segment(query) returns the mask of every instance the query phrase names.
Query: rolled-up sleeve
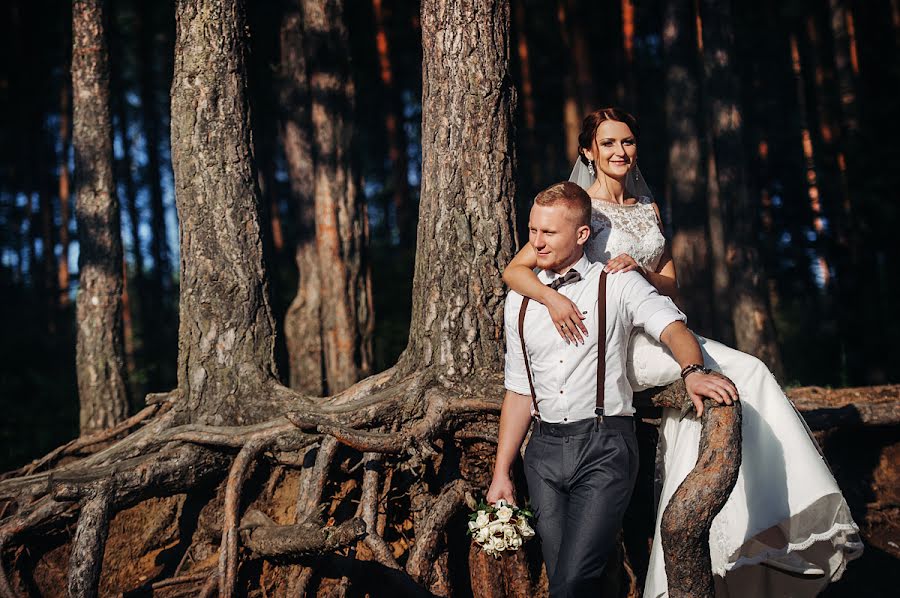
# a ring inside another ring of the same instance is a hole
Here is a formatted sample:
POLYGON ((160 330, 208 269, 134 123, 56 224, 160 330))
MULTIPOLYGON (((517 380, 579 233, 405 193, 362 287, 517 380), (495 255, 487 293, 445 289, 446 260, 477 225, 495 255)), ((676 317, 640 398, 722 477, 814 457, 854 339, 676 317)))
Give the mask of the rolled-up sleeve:
POLYGON ((667 326, 673 322, 678 321, 686 322, 686 316, 675 305, 670 298, 661 296, 655 288, 639 274, 635 272, 628 272, 614 275, 628 277, 624 280, 620 299, 623 311, 634 326, 641 327, 656 340, 660 341, 660 336, 667 326))
POLYGON ((526 367, 518 329, 518 316, 523 297, 511 291, 507 296, 505 304, 504 321, 506 347, 505 360, 504 383, 506 389, 519 394, 530 396, 531 392, 528 382, 526 367))

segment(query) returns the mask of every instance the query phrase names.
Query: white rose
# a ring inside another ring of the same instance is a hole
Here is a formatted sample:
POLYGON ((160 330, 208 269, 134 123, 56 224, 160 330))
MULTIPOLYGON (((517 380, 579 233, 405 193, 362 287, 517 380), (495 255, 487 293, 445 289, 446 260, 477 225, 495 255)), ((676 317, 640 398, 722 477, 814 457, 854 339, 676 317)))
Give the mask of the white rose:
POLYGON ((510 538, 516 537, 519 535, 516 530, 512 525, 508 524, 504 526, 503 531, 504 537, 508 543, 510 538))
POLYGON ((493 536, 491 540, 492 549, 498 552, 506 550, 507 546, 506 540, 502 537, 493 536))
POLYGON ((517 550, 523 545, 523 540, 521 536, 516 535, 511 538, 507 540, 507 545, 510 550, 517 550))
POLYGON ((476 533, 474 537, 475 541, 480 544, 484 544, 490 537, 488 528, 480 528, 476 533))
POLYGON ((479 510, 477 513, 477 517, 475 521, 476 527, 481 528, 485 527, 490 521, 488 514, 483 510, 479 510))
POLYGON ((513 510, 509 507, 504 505, 500 507, 496 510, 496 514, 497 518, 501 523, 505 523, 509 521, 513 515, 513 510))
POLYGON ((467 524, 470 532, 474 532, 478 527, 475 522, 470 520, 467 524))
POLYGON ((535 532, 531 526, 522 518, 517 526, 518 533, 524 538, 528 538, 535 535, 535 532))

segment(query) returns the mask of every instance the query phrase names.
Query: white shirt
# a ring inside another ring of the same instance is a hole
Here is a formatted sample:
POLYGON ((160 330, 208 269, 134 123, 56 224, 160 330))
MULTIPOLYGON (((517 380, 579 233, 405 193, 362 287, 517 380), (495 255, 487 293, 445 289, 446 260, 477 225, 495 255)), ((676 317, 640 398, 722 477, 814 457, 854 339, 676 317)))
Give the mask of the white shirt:
MULTIPOLYGON (((562 286, 557 290, 575 303, 586 317, 583 321, 588 331, 584 344, 566 344, 555 327, 545 306, 535 300, 529 302, 524 323, 525 338, 539 412, 542 420, 549 423, 564 423, 595 417, 596 399, 598 333, 597 324, 598 283, 603 266, 600 262, 591 262, 583 256, 572 268, 581 274, 582 280, 562 286)), ((686 321, 686 317, 668 297, 664 297, 636 271, 607 275, 606 362, 604 415, 633 415, 632 390, 626 376, 627 347, 633 327, 640 326, 657 341, 665 328, 674 321, 686 321)), ((518 329, 518 318, 523 296, 511 290, 506 299, 505 310, 506 355, 505 360, 505 389, 527 396, 531 396, 518 329)), ((538 278, 546 285, 560 275, 551 271, 539 271, 538 278)))

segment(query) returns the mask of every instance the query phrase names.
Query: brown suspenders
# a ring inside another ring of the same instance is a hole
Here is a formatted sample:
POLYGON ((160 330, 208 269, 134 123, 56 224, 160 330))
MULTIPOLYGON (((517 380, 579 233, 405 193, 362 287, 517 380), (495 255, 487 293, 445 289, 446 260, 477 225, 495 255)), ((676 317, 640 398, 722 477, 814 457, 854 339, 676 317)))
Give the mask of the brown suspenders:
MULTIPOLYGON (((606 288, 607 272, 602 270, 598 285, 598 332, 596 405, 595 414, 602 419, 604 412, 606 360, 606 288)), ((520 309, 518 320, 518 328, 525 366, 531 394, 535 415, 540 418, 534 387, 533 380, 524 338, 524 322, 529 299, 526 295, 523 299, 520 309)))

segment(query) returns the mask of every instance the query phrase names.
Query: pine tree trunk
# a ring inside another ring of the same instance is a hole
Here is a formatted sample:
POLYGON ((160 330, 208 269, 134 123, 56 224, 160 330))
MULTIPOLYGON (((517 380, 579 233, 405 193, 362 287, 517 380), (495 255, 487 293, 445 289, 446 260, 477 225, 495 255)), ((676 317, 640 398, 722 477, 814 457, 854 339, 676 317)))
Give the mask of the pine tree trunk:
MULTIPOLYGON (((157 80, 153 67, 156 62, 157 51, 152 40, 155 32, 150 3, 141 3, 140 14, 138 21, 139 34, 140 76, 139 85, 147 158, 147 182, 149 186, 150 228, 150 252, 153 262, 152 281, 155 293, 159 297, 168 292, 171 286, 171 268, 162 184, 162 167, 160 156, 162 136, 160 128, 163 121, 158 109, 156 90, 157 80)), ((149 315, 154 323, 159 322, 163 316, 160 309, 149 315)), ((155 348, 159 344, 154 342, 155 348)))
POLYGON ((147 369, 148 386, 160 388, 169 366, 161 363, 162 357, 171 354, 167 343, 172 341, 166 319, 175 317, 171 308, 173 288, 172 258, 168 238, 162 182, 165 169, 162 162, 161 153, 166 144, 165 135, 165 115, 161 113, 158 90, 162 82, 155 68, 159 61, 160 46, 154 40, 157 30, 152 3, 142 1, 138 6, 137 33, 137 53, 140 58, 138 68, 137 79, 141 110, 141 121, 145 143, 146 161, 144 182, 148 189, 149 235, 148 253, 152 261, 153 269, 147 269, 144 282, 148 296, 153 296, 154 300, 141 302, 143 294, 138 298, 142 323, 142 337, 146 355, 155 357, 143 365, 147 369))
POLYGON ((73 5, 73 47, 72 70, 74 124, 76 215, 79 234, 79 289, 77 297, 77 371, 80 405, 80 425, 82 434, 99 430, 123 420, 128 410, 128 401, 122 323, 122 247, 120 233, 119 208, 114 186, 111 120, 109 109, 109 71, 102 0, 78 0, 73 5))
POLYGON ((705 174, 700 127, 700 74, 693 34, 694 12, 690 5, 678 0, 671 0, 666 3, 663 27, 663 42, 666 78, 665 109, 669 149, 665 199, 671 207, 672 221, 672 254, 676 265, 680 292, 679 302, 692 321, 692 329, 701 334, 712 334, 712 293, 710 273, 710 252, 707 228, 707 199, 704 193, 705 174))
POLYGON ((509 6, 506 0, 475 2, 440 0, 425 0, 421 9, 424 45, 422 140, 423 173, 409 345, 401 359, 406 367, 439 366, 451 376, 467 377, 482 369, 500 371, 503 361, 503 305, 506 291, 499 275, 515 251, 514 208, 515 203, 513 124, 515 93, 508 71, 509 6))
POLYGON ((277 377, 274 355, 275 325, 270 305, 259 218, 259 201, 251 152, 246 83, 245 42, 245 16, 239 0, 177 0, 176 11, 175 72, 172 89, 171 110, 172 157, 181 239, 181 289, 180 296, 178 384, 191 420, 203 423, 249 423, 265 417, 266 393, 259 392, 277 377))
MULTIPOLYGON (((385 113, 385 130, 387 134, 388 158, 391 163, 391 192, 400 246, 405 247, 410 245, 415 233, 414 224, 415 220, 411 203, 408 181, 408 163, 406 151, 407 140, 403 126, 404 122, 402 99, 396 84, 390 42, 386 28, 382 0, 372 0, 376 34, 376 50, 379 58, 380 76, 383 88, 386 108, 385 113)), ((387 224, 387 212, 384 220, 387 224)))
POLYGON ((365 260, 366 241, 368 233, 364 202, 356 180, 352 122, 354 91, 349 65, 350 50, 347 33, 343 20, 343 0, 302 0, 304 36, 311 93, 311 118, 315 160, 315 221, 322 305, 327 307, 321 311, 324 359, 328 392, 335 393, 346 388, 372 370, 372 304, 368 266, 365 260))
POLYGON ((857 94, 857 88, 856 77, 858 68, 854 60, 855 51, 854 42, 848 31, 848 21, 849 9, 845 0, 829 0, 831 15, 830 23, 834 42, 833 47, 841 107, 842 125, 851 147, 855 147, 856 138, 859 133, 860 121, 857 94))
POLYGON ((60 221, 58 234, 61 250, 58 273, 59 303, 64 307, 69 304, 70 275, 69 268, 69 235, 71 182, 68 164, 71 134, 70 103, 70 81, 66 80, 62 85, 60 93, 60 121, 59 125, 61 150, 59 159, 58 174, 58 193, 60 205, 60 221))
POLYGON ((281 136, 287 164, 291 197, 297 216, 297 240, 295 258, 299 274, 297 294, 288 309, 284 323, 289 363, 290 388, 315 396, 325 395, 324 360, 322 343, 321 294, 319 279, 319 262, 315 239, 315 211, 313 146, 311 136, 309 85, 303 42, 304 33, 299 1, 289 4, 282 19, 280 35, 281 45, 281 71, 280 86, 281 136))
POLYGON ((758 214, 751 204, 746 178, 739 87, 735 66, 732 17, 729 4, 707 0, 701 0, 701 8, 706 90, 711 99, 710 122, 719 192, 723 200, 728 266, 732 297, 731 308, 737 348, 760 358, 776 373, 781 371, 780 357, 764 284, 765 277, 755 248, 758 214))

